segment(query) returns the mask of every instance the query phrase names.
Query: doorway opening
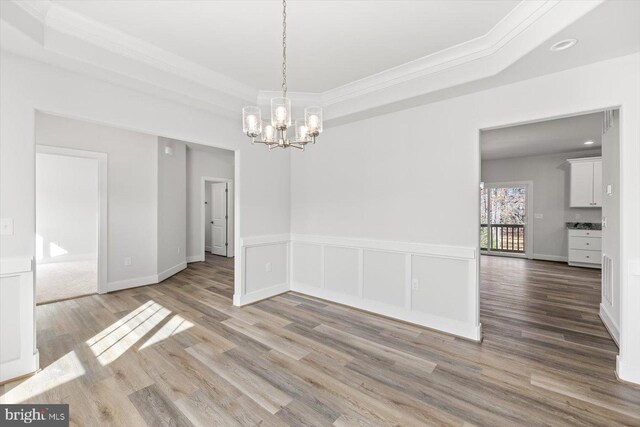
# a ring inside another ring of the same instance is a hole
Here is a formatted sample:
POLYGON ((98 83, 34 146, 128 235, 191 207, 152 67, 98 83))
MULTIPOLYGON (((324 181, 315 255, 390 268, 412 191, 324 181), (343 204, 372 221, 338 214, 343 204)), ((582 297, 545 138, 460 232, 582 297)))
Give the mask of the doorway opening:
POLYGON ((620 109, 612 109, 480 130, 479 251, 479 313, 483 324, 490 324, 495 313, 507 313, 515 307, 527 316, 526 327, 534 330, 541 325, 551 322, 559 328, 573 326, 567 323, 568 318, 575 318, 595 349, 605 329, 613 339, 605 344, 613 351, 619 339, 620 305, 620 166, 619 131, 620 109), (594 323, 584 319, 598 317, 603 321, 594 323), (560 301, 573 301, 570 308, 560 301))
POLYGON ((202 202, 202 208, 200 218, 201 227, 202 253, 203 261, 205 258, 205 254, 217 255, 233 259, 235 246, 234 244, 235 236, 234 230, 235 226, 235 211, 234 207, 235 203, 232 179, 224 178, 202 177, 200 186, 201 190, 200 198, 202 202))
POLYGON ((228 257, 234 257, 234 201, 233 180, 222 178, 202 177, 202 183, 203 191, 202 195, 204 210, 204 214, 201 216, 203 228, 203 241, 204 245, 203 252, 208 252, 213 255, 228 257))
POLYGON ((106 280, 105 240, 106 236, 106 194, 105 187, 106 156, 100 153, 46 146, 37 146, 36 151, 36 288, 36 303, 40 304, 63 300, 101 292, 106 280))

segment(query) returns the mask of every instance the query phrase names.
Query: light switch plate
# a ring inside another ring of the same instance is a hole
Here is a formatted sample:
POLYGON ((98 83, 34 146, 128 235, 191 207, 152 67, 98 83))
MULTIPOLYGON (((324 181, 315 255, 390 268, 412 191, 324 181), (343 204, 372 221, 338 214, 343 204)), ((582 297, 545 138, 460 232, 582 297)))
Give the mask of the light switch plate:
POLYGON ((417 279, 412 279, 412 290, 418 290, 419 288, 419 280, 417 279))
POLYGON ((271 272, 272 270, 272 264, 271 262, 267 262, 265 267, 265 271, 267 272, 271 272))
POLYGON ((606 194, 610 196, 611 195, 613 194, 613 188, 612 184, 608 184, 606 187, 606 194))
POLYGON ((13 218, 3 218, 1 219, 0 220, 0 235, 13 235, 14 233, 14 227, 13 218))
POLYGON ((125 257, 124 260, 124 265, 126 266, 130 266, 132 263, 131 257, 125 257))

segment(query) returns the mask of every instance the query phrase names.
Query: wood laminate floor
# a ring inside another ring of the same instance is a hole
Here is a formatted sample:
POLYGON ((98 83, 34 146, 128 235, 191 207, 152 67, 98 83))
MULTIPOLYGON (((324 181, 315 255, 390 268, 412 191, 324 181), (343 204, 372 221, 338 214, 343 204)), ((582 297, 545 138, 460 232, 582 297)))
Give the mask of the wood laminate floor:
POLYGON ((240 309, 231 306, 233 271, 232 260, 207 255, 207 262, 190 264, 186 270, 160 284, 103 295, 96 295, 37 307, 37 329, 42 371, 33 377, 0 387, 3 402, 69 403, 72 425, 161 426, 306 425, 310 426, 457 425, 640 425, 640 389, 617 382, 614 372, 617 349, 598 318, 599 271, 571 267, 557 263, 493 257, 482 258, 481 315, 485 340, 480 344, 296 294, 289 293, 240 309))

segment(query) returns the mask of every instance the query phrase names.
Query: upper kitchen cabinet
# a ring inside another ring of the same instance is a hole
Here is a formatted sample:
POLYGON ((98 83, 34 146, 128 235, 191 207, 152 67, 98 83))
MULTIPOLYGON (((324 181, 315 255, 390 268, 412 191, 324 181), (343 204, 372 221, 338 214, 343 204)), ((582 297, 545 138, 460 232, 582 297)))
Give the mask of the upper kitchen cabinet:
POLYGON ((570 159, 566 160, 570 163, 570 207, 602 207, 602 157, 586 158, 570 159))

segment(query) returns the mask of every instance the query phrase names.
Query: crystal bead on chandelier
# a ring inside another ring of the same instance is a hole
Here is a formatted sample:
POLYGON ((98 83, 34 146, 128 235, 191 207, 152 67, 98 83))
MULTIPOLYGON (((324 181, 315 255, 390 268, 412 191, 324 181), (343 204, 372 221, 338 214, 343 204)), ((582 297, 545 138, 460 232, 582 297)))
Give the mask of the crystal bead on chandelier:
POLYGON ((304 118, 295 120, 295 139, 289 140, 288 130, 291 126, 291 102, 287 95, 286 64, 286 31, 287 27, 286 0, 283 0, 283 15, 282 52, 283 57, 282 68, 282 97, 271 98, 271 116, 269 121, 262 121, 260 108, 256 106, 244 107, 242 112, 243 126, 243 132, 252 139, 252 143, 261 143, 267 145, 270 150, 277 147, 284 148, 292 147, 304 150, 305 144, 316 142, 316 138, 322 131, 322 108, 317 106, 307 107, 304 111, 304 118))

